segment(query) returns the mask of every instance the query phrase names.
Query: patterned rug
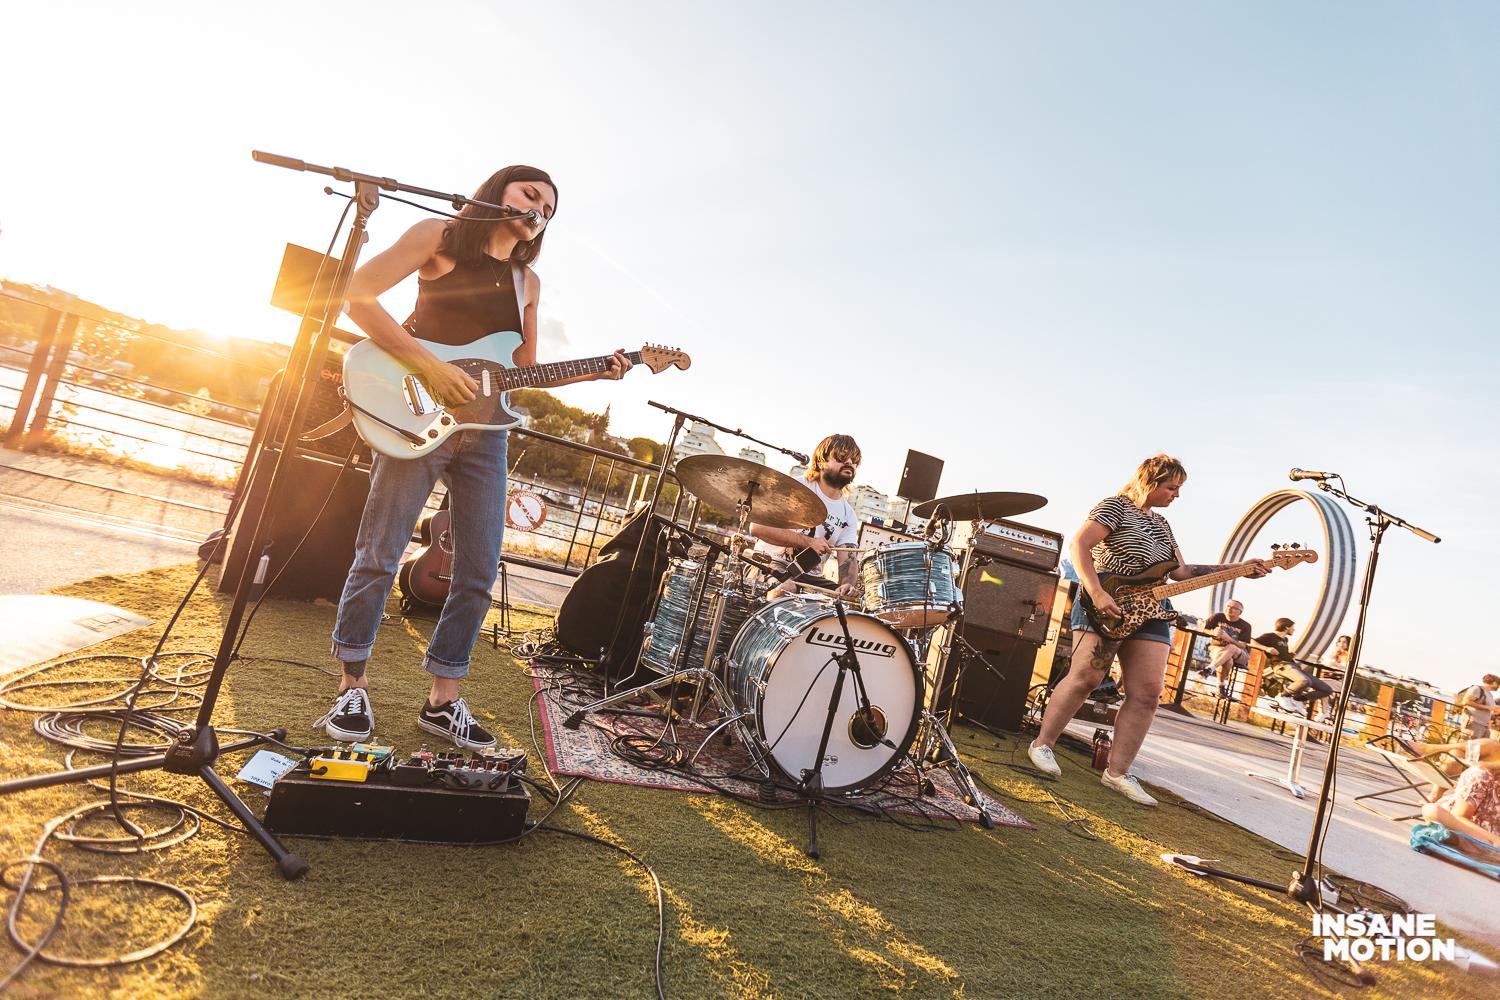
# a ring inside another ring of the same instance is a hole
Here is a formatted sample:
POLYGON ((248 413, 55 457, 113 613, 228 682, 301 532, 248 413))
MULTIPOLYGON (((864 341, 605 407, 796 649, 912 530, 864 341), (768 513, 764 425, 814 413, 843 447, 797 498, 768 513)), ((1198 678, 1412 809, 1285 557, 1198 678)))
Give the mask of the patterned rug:
MULTIPOLYGON (((618 707, 633 715, 607 711, 590 714, 576 730, 562 724, 578 708, 603 696, 602 684, 592 674, 537 665, 532 670, 550 769, 554 774, 654 788, 743 797, 773 804, 797 802, 801 795, 781 775, 776 782, 766 782, 735 728, 713 735, 723 716, 713 699, 707 699, 698 725, 679 718, 665 735, 661 716, 647 713, 656 703, 646 698, 618 707), (667 762, 647 767, 622 757, 615 747, 622 742, 630 743, 641 757, 667 762)), ((930 821, 979 821, 979 810, 967 804, 951 771, 933 766, 919 775, 909 756, 870 786, 854 794, 836 796, 838 802, 866 810, 920 817, 930 821), (920 792, 923 775, 932 782, 928 794, 920 792)), ((1031 823, 978 788, 983 805, 994 824, 1023 829, 1035 829, 1031 823)))

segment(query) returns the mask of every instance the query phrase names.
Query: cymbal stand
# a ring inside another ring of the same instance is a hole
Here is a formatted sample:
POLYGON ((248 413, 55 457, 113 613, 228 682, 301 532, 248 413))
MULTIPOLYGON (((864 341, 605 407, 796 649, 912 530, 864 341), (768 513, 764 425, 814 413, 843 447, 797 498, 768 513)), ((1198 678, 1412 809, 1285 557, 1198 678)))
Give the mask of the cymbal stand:
MULTIPOLYGON (((981 825, 989 829, 994 826, 972 774, 962 761, 945 723, 936 710, 955 642, 961 643, 974 655, 979 655, 959 634, 963 618, 962 602, 957 602, 954 614, 944 623, 924 628, 914 644, 919 648, 924 677, 932 637, 938 627, 946 628, 942 647, 933 671, 933 695, 930 703, 923 704, 919 737, 909 755, 921 782, 925 785, 927 780, 923 772, 923 762, 930 760, 934 766, 949 770, 964 796, 964 801, 979 811, 981 825)), ((929 544, 945 544, 951 535, 945 507, 940 504, 928 526, 942 519, 945 527, 941 534, 941 542, 935 542, 929 535, 929 544)), ((965 579, 973 549, 972 543, 966 550, 959 574, 959 581, 965 579)), ((954 695, 946 718, 951 722, 957 699, 955 674, 954 695)), ((979 521, 974 521, 973 530, 978 531, 979 521)))

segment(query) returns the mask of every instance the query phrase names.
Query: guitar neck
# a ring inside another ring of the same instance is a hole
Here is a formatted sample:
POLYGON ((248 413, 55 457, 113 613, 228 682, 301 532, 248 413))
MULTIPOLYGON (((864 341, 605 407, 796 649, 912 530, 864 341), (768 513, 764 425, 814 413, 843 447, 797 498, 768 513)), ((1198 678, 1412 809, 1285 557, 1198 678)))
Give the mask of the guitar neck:
POLYGON ((1165 599, 1230 580, 1249 575, 1253 571, 1253 567, 1245 566, 1236 566, 1187 580, 1161 584, 1152 588, 1150 592, 1154 599, 1165 599))
MULTIPOLYGON (((532 386, 547 384, 580 376, 595 374, 607 370, 613 354, 592 358, 541 364, 516 368, 495 367, 494 372, 503 391, 532 386)), ((626 353, 625 357, 634 365, 642 363, 642 354, 638 351, 626 353)))

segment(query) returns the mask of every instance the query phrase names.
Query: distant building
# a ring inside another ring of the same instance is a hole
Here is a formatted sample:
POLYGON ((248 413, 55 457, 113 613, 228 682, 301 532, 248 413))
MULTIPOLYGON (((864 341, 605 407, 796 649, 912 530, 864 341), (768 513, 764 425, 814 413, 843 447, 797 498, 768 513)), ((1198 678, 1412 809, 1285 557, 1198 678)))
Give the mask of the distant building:
POLYGON ((888 524, 900 518, 905 510, 904 501, 897 500, 893 511, 891 498, 867 484, 858 484, 847 497, 861 521, 888 524))
POLYGON ((675 459, 697 455, 725 455, 723 449, 715 439, 712 428, 699 425, 693 421, 678 439, 674 453, 675 459))
POLYGON ((766 453, 749 447, 743 447, 738 454, 739 458, 757 463, 763 465, 767 464, 766 453))

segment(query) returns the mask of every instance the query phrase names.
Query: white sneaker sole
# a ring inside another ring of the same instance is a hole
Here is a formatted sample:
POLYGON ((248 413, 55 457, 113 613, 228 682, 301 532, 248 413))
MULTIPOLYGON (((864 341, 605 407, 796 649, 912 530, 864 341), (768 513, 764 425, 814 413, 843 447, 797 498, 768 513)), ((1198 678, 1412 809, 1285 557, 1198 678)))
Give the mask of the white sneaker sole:
POLYGON ((492 738, 489 742, 482 743, 458 738, 449 728, 429 722, 419 714, 417 722, 418 726, 423 729, 447 740, 459 749, 476 750, 484 750, 493 749, 497 744, 497 740, 492 738))

